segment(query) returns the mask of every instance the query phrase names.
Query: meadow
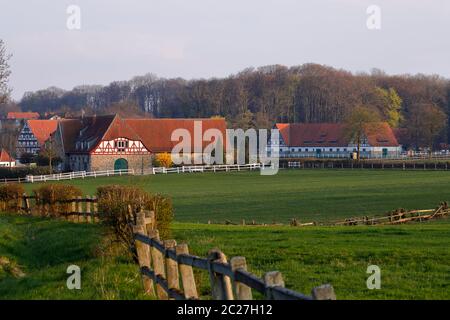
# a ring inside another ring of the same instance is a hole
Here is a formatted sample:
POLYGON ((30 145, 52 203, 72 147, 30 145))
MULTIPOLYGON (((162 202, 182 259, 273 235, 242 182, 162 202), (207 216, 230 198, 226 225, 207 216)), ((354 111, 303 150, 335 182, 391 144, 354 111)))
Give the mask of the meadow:
MULTIPOLYGON (((436 207, 440 201, 450 200, 450 171, 373 170, 368 169, 342 170, 312 169, 314 170, 282 170, 275 176, 262 176, 255 172, 175 174, 163 175, 116 177, 67 181, 61 181, 78 186, 88 195, 93 195, 98 185, 113 184, 126 184, 139 186, 148 191, 166 194, 173 199, 176 221, 201 223, 230 221, 239 222, 243 219, 247 221, 287 223, 294 217, 303 222, 317 221, 322 222, 362 215, 381 214, 397 208, 416 209, 428 209, 436 207)), ((29 192, 38 185, 29 184, 25 186, 29 192)))
MULTIPOLYGON (((334 286, 338 299, 450 299, 450 252, 447 247, 450 242, 449 221, 442 220, 437 222, 397 226, 323 227, 294 228, 290 227, 228 226, 182 223, 175 223, 173 227, 174 236, 179 242, 188 241, 192 253, 203 256, 213 247, 218 247, 230 257, 237 255, 245 255, 250 270, 259 276, 268 271, 278 270, 282 271, 287 287, 309 294, 312 287, 328 282, 334 286), (366 286, 367 266, 377 264, 381 269, 381 290, 368 290, 366 286)), ((111 244, 102 225, 75 224, 59 220, 0 214, 0 256, 6 257, 26 275, 22 278, 15 277, 7 270, 0 269, 0 298, 7 299, 144 299, 138 268, 126 253, 111 244), (82 290, 67 290, 66 285, 66 268, 72 264, 80 266, 82 271, 82 290)), ((209 294, 207 273, 197 273, 197 282, 200 294, 205 296, 209 294)))
MULTIPOLYGON (((283 170, 274 176, 260 176, 257 172, 113 177, 109 178, 63 181, 81 187, 86 195, 93 195, 98 185, 125 184, 139 186, 150 192, 159 192, 172 197, 175 209, 173 236, 179 242, 187 241, 193 254, 204 256, 210 248, 218 247, 229 257, 237 255, 245 256, 250 270, 259 276, 268 271, 282 271, 287 287, 308 294, 312 287, 329 282, 334 286, 338 299, 450 299, 450 220, 446 219, 405 225, 340 227, 241 226, 206 224, 208 220, 215 222, 249 220, 287 223, 294 217, 302 221, 329 221, 358 215, 379 214, 397 208, 434 208, 440 201, 449 200, 450 173, 445 171, 357 170, 315 170, 283 170), (368 290, 366 284, 368 265, 379 265, 381 273, 381 290, 368 290)), ((102 225, 75 224, 63 221, 6 214, 0 214, 0 256, 10 259, 9 267, 0 268, 0 298, 11 299, 144 299, 138 268, 126 251, 112 244, 111 239, 102 225), (66 268, 73 263, 82 268, 82 290, 67 290, 66 285, 66 268), (26 274, 20 278, 11 271, 11 265, 26 274)), ((197 272, 197 279, 200 295, 207 297, 209 292, 207 273, 197 272)), ((29 193, 38 185, 27 184, 26 188, 29 193)))

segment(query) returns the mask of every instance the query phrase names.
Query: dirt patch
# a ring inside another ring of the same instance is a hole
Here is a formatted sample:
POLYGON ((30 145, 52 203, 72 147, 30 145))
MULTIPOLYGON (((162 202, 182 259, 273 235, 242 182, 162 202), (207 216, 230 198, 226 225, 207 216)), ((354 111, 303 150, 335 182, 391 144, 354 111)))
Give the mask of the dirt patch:
POLYGON ((26 274, 21 270, 17 264, 11 261, 6 257, 0 256, 0 274, 5 273, 12 276, 16 278, 22 278, 26 276, 26 274))

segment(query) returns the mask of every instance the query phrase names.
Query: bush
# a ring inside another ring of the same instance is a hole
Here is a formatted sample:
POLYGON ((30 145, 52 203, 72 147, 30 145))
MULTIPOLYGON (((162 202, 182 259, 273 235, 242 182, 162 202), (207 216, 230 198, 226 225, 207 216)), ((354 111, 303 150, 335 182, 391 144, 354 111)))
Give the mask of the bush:
POLYGON ((7 184, 3 185, 0 185, 0 211, 10 211, 19 212, 22 207, 22 198, 25 191, 22 185, 18 184, 7 184))
POLYGON ((159 167, 163 167, 170 168, 172 165, 173 164, 171 154, 166 152, 165 153, 161 153, 157 154, 154 161, 154 165, 159 167))
POLYGON ((135 223, 136 219, 136 213, 141 210, 149 210, 155 212, 156 222, 156 226, 162 239, 170 237, 170 225, 173 218, 173 209, 171 199, 165 197, 160 195, 152 195, 139 188, 131 186, 110 185, 97 188, 98 206, 99 215, 104 222, 112 228, 118 240, 129 247, 133 246, 132 230, 131 225, 135 223))
POLYGON ((64 214, 70 213, 72 210, 71 205, 68 201, 72 200, 82 195, 82 191, 78 188, 71 185, 51 184, 46 184, 33 191, 36 198, 36 206, 41 214, 45 216, 49 215, 54 216, 60 216, 64 214))
POLYGON ((6 168, 2 167, 1 169, 0 167, 0 179, 4 179, 5 178, 9 179, 18 178, 24 178, 28 175, 46 175, 50 174, 50 170, 49 167, 18 167, 6 168))

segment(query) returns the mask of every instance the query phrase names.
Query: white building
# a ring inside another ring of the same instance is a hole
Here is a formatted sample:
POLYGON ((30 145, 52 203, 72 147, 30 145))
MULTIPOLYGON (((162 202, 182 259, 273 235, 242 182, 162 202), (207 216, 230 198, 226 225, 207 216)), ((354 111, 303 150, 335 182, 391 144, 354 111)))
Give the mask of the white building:
MULTIPOLYGON (((357 151, 357 145, 344 136, 344 124, 332 123, 277 123, 276 128, 280 131, 279 148, 280 157, 297 158, 313 157, 316 158, 347 158, 351 157, 353 153, 357 151)), ((361 158, 385 158, 398 156, 402 152, 402 148, 389 125, 383 122, 379 126, 375 132, 365 135, 360 146, 360 154, 361 158)))
POLYGON ((5 149, 1 149, 0 152, 0 167, 15 167, 15 161, 8 153, 5 149))

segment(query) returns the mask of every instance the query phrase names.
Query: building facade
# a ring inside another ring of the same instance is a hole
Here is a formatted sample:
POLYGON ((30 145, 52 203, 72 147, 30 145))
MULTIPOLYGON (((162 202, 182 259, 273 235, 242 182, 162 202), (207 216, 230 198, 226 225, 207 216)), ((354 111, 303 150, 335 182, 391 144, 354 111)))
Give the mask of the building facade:
POLYGON ((171 140, 172 132, 177 129, 185 129, 194 136, 194 121, 202 121, 202 135, 207 129, 217 128, 225 135, 226 125, 224 119, 124 119, 117 115, 85 117, 81 119, 63 119, 58 122, 58 127, 55 133, 55 139, 59 155, 63 161, 63 169, 69 171, 93 171, 134 169, 135 173, 142 174, 151 169, 154 157, 159 153, 171 152, 173 148, 177 143, 171 140))
MULTIPOLYGON (((350 141, 345 135, 345 128, 343 124, 333 123, 277 123, 275 127, 279 130, 280 134, 279 140, 277 144, 270 147, 279 147, 280 157, 295 158, 313 157, 314 158, 347 158, 352 157, 357 150, 357 145, 354 141, 350 141)), ((367 132, 361 141, 360 150, 360 158, 385 158, 394 157, 400 155, 402 151, 402 147, 398 142, 390 126, 386 123, 380 123, 374 132, 367 132)))
POLYGON ((26 120, 19 134, 16 146, 16 154, 19 159, 24 154, 28 154, 37 155, 45 144, 56 130, 58 124, 58 120, 26 120))
POLYGON ((15 161, 9 154, 5 149, 1 149, 0 152, 0 167, 15 167, 16 164, 15 161))

